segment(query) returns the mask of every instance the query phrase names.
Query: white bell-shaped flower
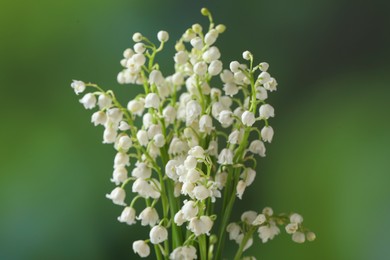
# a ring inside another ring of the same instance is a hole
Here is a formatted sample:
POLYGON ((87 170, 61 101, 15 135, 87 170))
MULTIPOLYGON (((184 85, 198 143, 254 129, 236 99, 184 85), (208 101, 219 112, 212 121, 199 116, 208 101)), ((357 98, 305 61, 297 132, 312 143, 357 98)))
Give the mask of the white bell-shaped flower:
POLYGON ((233 222, 227 225, 226 230, 229 234, 229 239, 232 240, 236 240, 239 235, 241 231, 241 230, 240 226, 236 223, 233 222))
POLYGON ((226 128, 230 126, 234 121, 233 113, 231 111, 227 110, 222 110, 224 111, 221 111, 218 117, 218 121, 221 123, 222 127, 226 128))
POLYGON ((293 223, 301 224, 303 222, 303 218, 300 214, 296 213, 293 213, 290 217, 290 222, 293 223))
POLYGON ((95 95, 91 94, 92 93, 87 93, 87 94, 83 96, 83 98, 79 100, 82 105, 86 108, 84 109, 93 109, 96 105, 97 100, 96 99, 95 95))
POLYGON ((72 84, 71 82, 71 86, 74 90, 74 91, 77 95, 85 91, 86 87, 85 83, 82 81, 77 80, 73 80, 72 84))
POLYGON ((222 70, 223 66, 222 62, 219 60, 215 60, 211 62, 208 68, 208 71, 209 75, 214 76, 218 75, 222 70))
POLYGON ((159 96, 155 93, 148 93, 145 99, 145 108, 153 108, 158 109, 158 108, 160 104, 160 100, 159 96))
POLYGON ((233 152, 229 149, 228 148, 224 148, 220 153, 218 157, 218 163, 222 165, 229 165, 233 164, 233 152))
POLYGON ((209 234, 209 233, 213 225, 213 222, 209 216, 201 216, 200 218, 196 217, 192 218, 189 223, 188 228, 190 230, 197 236, 204 234, 210 235, 209 234))
POLYGON ((137 218, 139 220, 141 220, 141 224, 142 226, 146 226, 148 225, 152 227, 156 225, 157 222, 158 224, 159 218, 158 214, 155 208, 150 207, 146 207, 140 214, 137 218))
POLYGON ((242 199, 243 194, 246 188, 247 187, 245 182, 242 180, 241 180, 237 183, 236 190, 236 194, 239 199, 242 199))
POLYGON ((280 233, 280 229, 276 226, 275 222, 271 221, 270 221, 269 225, 264 225, 259 227, 258 229, 259 237, 262 241, 264 243, 265 243, 269 240, 271 240, 277 235, 280 233))
POLYGON ((140 257, 144 258, 149 256, 150 254, 150 248, 148 244, 144 241, 142 240, 138 240, 133 242, 133 249, 134 253, 138 254, 140 257))
POLYGON ((257 154, 261 156, 261 157, 265 157, 265 155, 266 149, 263 142, 259 140, 255 140, 253 141, 252 141, 249 147, 249 151, 255 154, 257 154))
POLYGON ((264 142, 268 142, 271 143, 273 138, 274 132, 273 128, 270 126, 266 126, 262 128, 261 132, 261 136, 264 142))
POLYGON ((120 167, 116 167, 113 172, 113 176, 111 180, 113 182, 117 185, 126 181, 128 177, 128 173, 125 167, 123 166, 118 166, 120 167))
POLYGON ((159 31, 157 35, 158 40, 161 42, 167 42, 169 38, 169 36, 168 32, 161 30, 163 31, 159 31))
POLYGON ((263 104, 265 105, 261 105, 259 109, 260 118, 267 119, 271 117, 274 117, 275 115, 274 109, 271 105, 267 104, 263 104))
POLYGON ((197 259, 196 250, 196 248, 192 246, 184 246, 182 247, 178 247, 173 250, 169 257, 170 260, 192 260, 197 259))
POLYGON ((211 196, 211 191, 203 185, 197 185, 193 190, 194 197, 198 200, 200 200, 201 201, 206 199, 211 196))
POLYGON ((151 244, 158 244, 168 239, 168 232, 166 228, 162 226, 158 225, 152 228, 149 234, 151 244))
POLYGON ((144 146, 148 146, 147 145, 149 141, 148 137, 148 133, 144 130, 139 130, 137 133, 137 139, 140 144, 140 145, 144 146))
POLYGON ((182 216, 185 220, 189 220, 197 216, 197 215, 199 211, 198 207, 194 201, 190 200, 186 201, 185 200, 183 207, 182 205, 181 213, 182 211, 182 216))
POLYGON ((256 121, 255 117, 253 113, 249 111, 244 111, 241 117, 242 123, 246 126, 252 126, 255 122, 256 121))
POLYGON ((305 234, 301 232, 298 231, 292 234, 292 240, 297 243, 304 243, 305 241, 305 234))
POLYGON ((126 194, 125 190, 120 187, 116 187, 110 194, 106 194, 106 198, 107 198, 112 200, 114 204, 125 206, 124 200, 126 196, 126 194))
POLYGON ((144 99, 140 99, 138 100, 132 100, 128 103, 127 108, 132 114, 140 116, 142 115, 144 110, 145 104, 145 103, 144 99))
POLYGON ((137 222, 136 221, 135 219, 136 217, 136 212, 134 208, 130 207, 125 207, 123 211, 122 212, 120 217, 118 217, 118 221, 122 223, 128 223, 126 224, 131 225, 137 222))
POLYGON ((102 111, 98 111, 94 113, 93 114, 91 118, 91 121, 95 126, 100 125, 104 125, 106 123, 107 119, 106 113, 102 111))

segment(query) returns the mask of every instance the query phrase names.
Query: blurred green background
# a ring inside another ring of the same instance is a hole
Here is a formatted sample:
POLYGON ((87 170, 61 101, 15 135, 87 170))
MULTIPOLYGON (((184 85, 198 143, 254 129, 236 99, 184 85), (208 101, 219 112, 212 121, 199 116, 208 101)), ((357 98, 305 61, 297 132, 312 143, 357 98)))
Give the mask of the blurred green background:
POLYGON ((131 35, 138 30, 152 39, 161 28, 170 32, 170 48, 162 63, 172 66, 173 43, 191 23, 207 21, 198 12, 205 5, 214 13, 215 20, 225 24, 228 29, 218 42, 226 66, 230 60, 240 59, 242 51, 250 49, 258 61, 268 61, 271 66, 270 71, 279 81, 279 90, 270 100, 276 109, 277 117, 271 121, 276 133, 274 142, 268 146, 267 157, 261 161, 255 186, 251 186, 238 209, 260 209, 270 204, 276 212, 295 211, 303 214, 307 226, 317 232, 317 242, 300 245, 291 242, 285 233, 263 246, 258 239, 248 253, 263 259, 355 259, 389 259, 390 177, 390 101, 390 1, 332 0, 215 1, 175 0, 159 1, 143 0, 25 1, 0 1, 0 98, 1 102, 0 155, 0 259, 137 259, 131 248, 132 241, 140 236, 141 229, 121 224, 115 220, 122 210, 103 197, 114 187, 110 181, 114 149, 101 144, 102 128, 95 128, 89 123, 91 112, 83 109, 70 86, 71 79, 91 81, 119 92, 123 101, 130 100, 136 88, 116 84, 116 78, 123 49, 132 46, 131 35))

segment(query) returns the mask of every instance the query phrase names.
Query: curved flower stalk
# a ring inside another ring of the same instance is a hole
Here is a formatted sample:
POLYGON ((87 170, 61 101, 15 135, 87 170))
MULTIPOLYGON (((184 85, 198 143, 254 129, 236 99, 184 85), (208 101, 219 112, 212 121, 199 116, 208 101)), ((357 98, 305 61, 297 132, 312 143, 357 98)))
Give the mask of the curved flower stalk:
POLYGON ((111 90, 105 91, 96 84, 73 81, 72 87, 77 95, 91 89, 80 101, 86 109, 99 108, 91 117, 92 124, 104 126, 103 143, 112 144, 117 151, 111 180, 116 186, 106 197, 124 208, 118 220, 129 225, 139 223, 150 228, 151 232, 133 243, 133 251, 142 257, 149 257, 153 245, 157 259, 221 259, 226 234, 240 245, 234 259, 241 259, 243 251, 253 244, 252 235, 257 231, 263 244, 281 232, 278 225, 285 225, 287 233, 292 234, 294 241, 299 243, 314 239, 316 235, 302 227, 302 218, 299 214, 285 215, 273 215, 271 208, 264 208, 262 215, 250 210, 244 213, 240 222, 229 224, 235 198, 242 199, 246 189, 252 184, 256 176, 257 159, 266 155, 266 143, 272 143, 274 132, 268 121, 275 116, 274 108, 267 103, 268 93, 277 90, 277 81, 268 73, 269 65, 265 62, 256 64, 253 56, 248 50, 242 54, 243 62, 231 61, 228 70, 224 68, 216 41, 225 30, 225 25, 215 25, 209 11, 204 8, 201 13, 209 18, 210 24, 206 31, 200 24, 195 24, 185 32, 175 45, 174 66, 176 71, 171 75, 166 75, 155 60, 156 55, 163 50, 169 36, 167 32, 161 31, 157 34, 158 46, 138 32, 133 35, 134 46, 125 50, 121 62, 123 69, 116 78, 120 84, 139 85, 143 92, 139 94, 125 106, 121 104, 111 90), (141 212, 136 212, 135 203, 145 206, 141 212))

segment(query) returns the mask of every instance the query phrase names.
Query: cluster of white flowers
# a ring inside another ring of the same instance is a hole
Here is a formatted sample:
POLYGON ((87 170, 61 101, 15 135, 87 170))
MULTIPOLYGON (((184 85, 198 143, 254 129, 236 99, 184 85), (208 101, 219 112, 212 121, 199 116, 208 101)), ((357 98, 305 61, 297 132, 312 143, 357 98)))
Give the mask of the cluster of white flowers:
POLYGON ((247 211, 242 214, 240 222, 232 222, 227 226, 226 230, 229 234, 229 239, 234 241, 241 246, 239 250, 244 251, 250 247, 253 243, 253 235, 257 230, 258 236, 263 244, 272 239, 281 232, 279 226, 284 226, 287 233, 292 235, 292 240, 297 243, 304 243, 306 239, 309 241, 315 241, 315 233, 310 231, 302 225, 303 217, 297 213, 293 213, 289 215, 284 214, 274 215, 273 209, 269 207, 265 207, 260 214, 254 211, 247 211))
MULTIPOLYGON (((157 259, 192 259, 221 258, 224 236, 226 227, 230 238, 242 246, 242 251, 252 245, 254 239, 246 237, 246 226, 256 226, 263 243, 280 232, 271 213, 258 214, 252 211, 243 213, 242 220, 244 228, 234 223, 228 224, 236 196, 241 200, 246 188, 252 184, 256 176, 256 156, 262 157, 266 155, 265 142, 271 143, 275 132, 267 120, 275 116, 274 108, 266 102, 269 92, 276 91, 277 81, 268 73, 269 65, 265 62, 254 64, 253 55, 248 51, 242 52, 243 62, 231 61, 228 69, 223 69, 220 50, 214 45, 219 36, 226 30, 224 25, 215 26, 208 9, 202 9, 202 14, 209 18, 211 24, 206 32, 200 24, 195 24, 185 32, 175 46, 174 64, 175 72, 171 75, 164 75, 154 57, 163 49, 170 36, 164 31, 158 32, 159 47, 140 33, 133 34, 134 46, 125 50, 121 62, 123 69, 116 78, 120 84, 141 85, 144 91, 128 102, 127 106, 122 106, 111 91, 105 91, 95 84, 75 80, 71 85, 76 94, 83 93, 88 86, 95 90, 79 99, 86 109, 100 108, 92 116, 92 124, 104 126, 103 143, 112 144, 117 151, 111 180, 116 186, 106 197, 124 208, 118 220, 131 226, 139 220, 142 226, 150 226, 149 238, 133 242, 133 249, 140 257, 150 256, 149 242, 154 245, 157 259), (143 199, 145 207, 137 216, 135 202, 143 199), (221 197, 221 213, 217 213, 213 204, 221 197), (130 190, 135 195, 129 204, 127 194, 130 190), (220 228, 214 227, 216 218, 220 218, 220 228), (135 164, 129 178, 128 169, 131 164, 135 164), (218 234, 218 239, 210 239, 214 233, 218 234), (218 77, 222 83, 215 83, 218 77), (143 121, 141 126, 135 122, 143 121)), ((287 229, 293 236, 294 241, 302 241, 301 223, 294 216, 287 229)))

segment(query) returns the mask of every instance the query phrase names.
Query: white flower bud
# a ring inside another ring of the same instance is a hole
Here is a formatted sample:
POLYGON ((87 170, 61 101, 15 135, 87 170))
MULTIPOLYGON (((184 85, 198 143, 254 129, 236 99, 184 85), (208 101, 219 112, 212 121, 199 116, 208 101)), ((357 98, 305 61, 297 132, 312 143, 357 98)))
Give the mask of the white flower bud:
POLYGON ((277 85, 278 85, 276 80, 273 78, 269 78, 271 79, 267 82, 263 84, 264 88, 272 92, 272 91, 276 91, 277 89, 277 85))
POLYGON ((132 114, 136 115, 141 116, 144 110, 145 103, 143 99, 138 99, 140 100, 132 100, 128 103, 127 108, 132 114))
POLYGON ((136 53, 138 54, 134 54, 131 59, 134 64, 140 67, 144 65, 146 61, 146 59, 144 55, 145 54, 136 53))
POLYGON ((231 71, 234 73, 239 72, 240 64, 238 61, 233 61, 229 64, 231 65, 229 66, 231 71))
POLYGON ((242 123, 247 126, 252 126, 255 122, 256 121, 255 117, 253 113, 249 111, 245 111, 245 113, 244 111, 241 117, 242 123))
POLYGON ((208 71, 211 76, 215 76, 219 74, 222 70, 222 62, 218 60, 216 60, 211 62, 209 67, 208 70, 208 71))
POLYGON ((258 226, 263 224, 264 222, 265 224, 266 218, 264 214, 259 214, 252 223, 253 226, 258 226))
POLYGON ((181 246, 183 247, 178 247, 173 250, 169 257, 170 260, 176 260, 180 259, 187 260, 192 260, 197 259, 196 250, 196 248, 192 246, 181 246))
POLYGON ((258 214, 256 213, 258 212, 252 211, 247 211, 243 213, 242 213, 241 217, 241 221, 247 223, 245 224, 251 225, 256 218, 258 214))
POLYGON ((157 35, 158 40, 161 42, 167 42, 169 38, 169 36, 168 32, 164 31, 159 31, 157 35))
POLYGON ((150 242, 153 244, 158 244, 168 239, 168 232, 166 228, 162 226, 158 225, 159 226, 154 226, 151 230, 149 234, 150 238, 150 242))
POLYGON ((175 121, 177 112, 176 111, 176 110, 173 106, 169 105, 163 109, 163 116, 167 124, 173 124, 175 121))
POLYGON ((303 222, 303 218, 300 214, 296 213, 295 213, 291 215, 290 218, 290 222, 293 223, 301 224, 303 222))
POLYGON ((285 229, 288 234, 292 234, 296 232, 298 229, 298 224, 296 223, 288 223, 290 224, 286 225, 285 229))
POLYGON ((82 105, 86 108, 84 109, 92 109, 96 106, 96 102, 97 102, 96 98, 93 94, 89 93, 87 93, 83 98, 79 100, 82 105))
POLYGON ((209 142, 209 146, 207 150, 208 154, 211 156, 218 156, 218 142, 215 140, 213 140, 209 142))
POLYGON ((160 134, 158 134, 153 137, 153 138, 155 145, 159 148, 163 147, 165 144, 165 139, 164 135, 160 134))
POLYGON ((202 50, 202 49, 204 46, 202 39, 200 37, 196 37, 192 39, 191 40, 190 42, 193 47, 198 50, 202 50))
POLYGON ((141 41, 143 36, 142 35, 141 33, 137 32, 138 33, 134 33, 132 39, 134 42, 140 42, 141 41))
POLYGON ((103 95, 99 95, 98 101, 98 105, 100 109, 101 110, 111 107, 112 103, 112 101, 111 99, 108 95, 102 94, 103 95))
POLYGON ((153 118, 152 114, 148 113, 145 113, 143 116, 143 127, 144 125, 145 129, 149 129, 150 126, 153 125, 153 118))
POLYGON ((132 147, 132 141, 130 137, 126 135, 124 135, 119 138, 117 142, 116 149, 119 150, 121 149, 125 151, 130 150, 128 149, 132 147))
POLYGON ((127 59, 131 58, 134 54, 134 52, 131 48, 127 48, 123 53, 123 56, 126 60, 127 59))
POLYGON ((123 166, 119 166, 114 169, 113 176, 111 180, 113 182, 117 185, 126 181, 128 177, 128 173, 125 167, 123 166))
POLYGON ((213 225, 213 222, 210 217, 206 216, 202 216, 199 218, 195 217, 191 219, 189 224, 188 227, 195 235, 196 236, 198 236, 202 234, 206 234, 209 235, 209 233, 213 225))
POLYGON ((208 134, 210 134, 213 129, 212 120, 212 118, 208 115, 202 115, 199 120, 199 131, 208 134))
POLYGON ((154 84, 158 86, 160 86, 163 82, 164 84, 164 78, 161 72, 162 71, 157 70, 153 70, 149 75, 149 82, 151 85, 154 84))
POLYGON ((155 208, 150 207, 146 207, 140 214, 137 218, 139 220, 141 220, 141 224, 142 226, 146 226, 148 225, 152 227, 156 225, 157 222, 158 224, 159 218, 158 214, 155 208))
POLYGON ((134 51, 139 54, 140 54, 144 53, 146 49, 144 44, 140 42, 139 42, 135 44, 134 47, 134 51))
POLYGON ((85 83, 83 81, 73 80, 73 83, 72 81, 71 86, 74 90, 74 91, 77 95, 85 91, 86 87, 85 83))
POLYGON ((243 180, 240 180, 237 185, 236 190, 236 194, 239 199, 242 199, 242 197, 247 185, 246 184, 243 180))
POLYGON ((123 121, 121 121, 119 125, 118 129, 122 131, 126 131, 130 129, 130 127, 127 122, 123 121))
POLYGON ((196 100, 192 100, 188 102, 186 106, 186 123, 187 125, 191 125, 200 115, 202 111, 202 108, 200 104, 196 100))
POLYGON ((242 55, 243 59, 248 60, 250 60, 252 55, 249 51, 244 51, 242 55))
POLYGON ((149 141, 147 132, 144 130, 139 130, 137 133, 137 139, 140 144, 141 145, 146 147, 149 141))
POLYGON ((218 31, 214 29, 210 30, 207 34, 206 32, 205 39, 205 43, 210 46, 210 45, 214 44, 216 40, 218 37, 218 31))
POLYGON ((236 240, 239 235, 241 230, 239 225, 233 222, 227 225, 226 230, 229 234, 229 239, 232 240, 236 240))
POLYGON ((270 126, 266 126, 262 128, 261 132, 261 136, 264 142, 268 142, 271 143, 273 138, 274 132, 273 128, 270 126))
POLYGON ((157 94, 155 93, 148 93, 145 99, 145 108, 153 108, 158 109, 158 108, 160 104, 160 100, 157 94))
POLYGON ((250 186, 253 182, 256 176, 256 171, 250 168, 246 168, 243 173, 242 173, 240 177, 242 178, 246 185, 246 186, 250 186))
POLYGON ((253 141, 252 141, 249 147, 249 151, 255 154, 257 154, 261 156, 261 157, 265 157, 266 147, 265 149, 264 143, 259 140, 255 140, 253 141))
POLYGON ((116 129, 110 127, 106 127, 103 134, 103 143, 107 144, 112 143, 114 143, 116 139, 117 135, 117 133, 116 129))
POLYGON ((220 75, 221 81, 224 83, 229 83, 233 82, 234 78, 233 73, 231 71, 227 70, 223 70, 223 71, 220 75))
POLYGON ((233 152, 229 149, 228 148, 224 148, 220 153, 218 157, 218 163, 222 165, 229 165, 233 164, 233 152))
POLYGON ((266 72, 268 70, 269 66, 269 64, 267 62, 263 62, 259 64, 259 67, 262 72, 266 72))
POLYGON ((315 240, 316 238, 316 237, 315 233, 311 232, 308 232, 306 235, 306 239, 311 242, 315 240))
MULTIPOLYGON (((227 82, 229 83, 224 84, 223 90, 224 90, 226 95, 233 96, 238 93, 239 89, 236 84, 232 82, 227 82)), ((220 96, 220 93, 218 93, 219 95, 217 96, 212 95, 212 99, 214 97, 218 97, 220 96)))
POLYGON ((151 177, 152 171, 150 167, 148 167, 146 163, 138 163, 137 161, 137 166, 132 170, 132 174, 131 175, 136 178, 147 179, 151 177))
POLYGON ((234 122, 233 113, 231 111, 227 110, 222 110, 224 111, 221 111, 218 117, 218 121, 221 123, 222 127, 226 128, 230 126, 234 122))
POLYGON ((265 207, 262 212, 264 214, 267 216, 272 216, 274 212, 273 213, 273 209, 269 207, 265 207))
POLYGON ((144 258, 149 256, 150 254, 150 248, 148 244, 144 241, 143 240, 133 241, 133 249, 134 253, 138 254, 140 257, 144 258))
POLYGON ((200 61, 202 62, 197 62, 194 66, 194 71, 197 75, 202 76, 206 74, 208 68, 206 62, 200 61))
POLYGON ((96 112, 92 115, 91 120, 91 121, 95 126, 99 125, 103 125, 105 124, 107 120, 107 116, 106 115, 103 111, 99 111, 97 112, 96 112))
POLYGON ((129 156, 126 153, 118 152, 115 157, 114 162, 114 168, 122 166, 129 166, 130 164, 129 160, 129 156))
POLYGON ((221 54, 218 48, 214 46, 213 46, 203 53, 202 57, 205 62, 210 63, 213 61, 218 60, 221 56, 221 54))
POLYGON ((184 217, 182 210, 180 210, 175 214, 174 218, 174 222, 179 226, 182 226, 186 220, 184 217))
POLYGON ((304 243, 305 241, 305 234, 301 232, 296 231, 298 232, 293 233, 292 236, 292 240, 297 243, 304 243))
POLYGON ((125 190, 119 187, 116 187, 110 194, 106 194, 106 198, 110 199, 112 200, 114 204, 125 206, 127 205, 124 202, 124 200, 126 196, 125 190))
POLYGON ((187 170, 195 169, 197 164, 197 159, 193 156, 187 156, 187 157, 184 162, 184 165, 187 170))
POLYGON ((199 211, 198 207, 194 201, 190 200, 189 201, 185 201, 183 206, 181 210, 182 214, 182 216, 185 220, 189 220, 193 218, 194 217, 196 217, 199 211))
POLYGON ((200 146, 195 146, 191 148, 188 152, 189 155, 193 156, 198 159, 204 159, 205 157, 205 153, 204 149, 200 146))
POLYGON ((280 233, 280 229, 278 228, 274 222, 270 222, 270 223, 269 227, 268 225, 261 226, 258 228, 259 238, 263 241, 261 242, 265 243, 269 240, 271 240, 277 235, 280 233))
POLYGON ((119 123, 122 119, 123 118, 123 114, 120 109, 116 108, 112 108, 108 110, 107 111, 107 115, 110 121, 111 121, 116 124, 120 124, 119 123))
POLYGON ((130 207, 125 207, 123 211, 122 212, 120 217, 118 217, 118 221, 122 223, 128 223, 126 224, 131 225, 137 222, 135 221, 136 213, 136 212, 134 208, 130 207))
POLYGON ((221 189, 224 187, 227 181, 228 174, 226 173, 228 172, 218 172, 215 177, 215 182, 218 188, 221 189))
POLYGON ((257 87, 256 90, 256 98, 259 100, 263 101, 267 99, 268 98, 268 94, 266 89, 263 87, 257 87))
POLYGON ((206 187, 202 185, 198 185, 193 189, 193 193, 196 199, 201 201, 206 199, 207 198, 211 196, 211 194, 210 190, 206 188, 206 187))
POLYGON ((186 63, 188 59, 188 54, 184 51, 180 51, 175 54, 174 59, 175 63, 180 64, 178 65, 182 65, 186 63))
POLYGON ((271 78, 270 74, 267 72, 261 72, 259 76, 258 75, 258 80, 260 84, 263 84, 268 82, 271 78))

